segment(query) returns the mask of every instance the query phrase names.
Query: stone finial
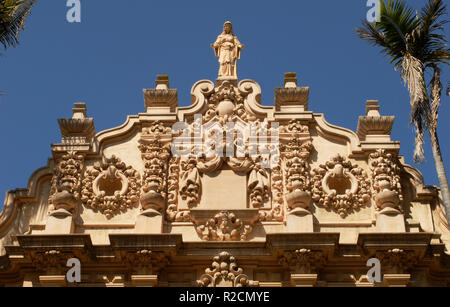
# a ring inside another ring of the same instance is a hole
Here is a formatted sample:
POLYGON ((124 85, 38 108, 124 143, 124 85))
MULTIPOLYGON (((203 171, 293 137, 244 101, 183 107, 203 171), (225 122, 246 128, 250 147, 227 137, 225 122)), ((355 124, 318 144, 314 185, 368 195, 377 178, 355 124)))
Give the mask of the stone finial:
POLYGON ((167 90, 170 88, 169 81, 169 76, 167 75, 157 75, 157 80, 155 81, 156 85, 156 89, 163 90, 167 90))
POLYGON ((369 116, 380 117, 380 107, 378 103, 378 100, 367 100, 366 105, 366 116, 369 116))
POLYGON ((176 89, 170 89, 169 84, 169 79, 168 75, 158 75, 156 81, 156 89, 143 89, 145 105, 147 113, 153 113, 170 112, 174 112, 176 107, 178 106, 178 93, 176 89))
POLYGON ((72 109, 73 113, 72 119, 83 119, 85 118, 87 113, 86 112, 87 108, 86 107, 86 103, 82 102, 76 102, 78 103, 74 103, 74 108, 72 109))
POLYGON ((377 100, 368 100, 366 103, 366 116, 360 116, 358 122, 357 133, 361 141, 376 143, 380 143, 391 142, 390 136, 395 116, 381 116, 380 111, 380 107, 377 100))
MULTIPOLYGON (((86 103, 79 102, 74 104, 72 118, 62 118, 57 120, 59 124, 62 137, 62 144, 69 145, 89 145, 92 141, 95 134, 95 130, 94 121, 92 118, 87 118, 86 103)), ((83 150, 78 149, 79 152, 83 150)))
POLYGON ((286 72, 284 76, 284 87, 287 88, 295 88, 298 86, 298 82, 297 77, 295 72, 286 72))
POLYGON ((301 112, 306 112, 308 107, 309 93, 309 87, 298 87, 298 83, 296 73, 290 72, 284 74, 284 88, 275 88, 275 105, 276 111, 301 112))

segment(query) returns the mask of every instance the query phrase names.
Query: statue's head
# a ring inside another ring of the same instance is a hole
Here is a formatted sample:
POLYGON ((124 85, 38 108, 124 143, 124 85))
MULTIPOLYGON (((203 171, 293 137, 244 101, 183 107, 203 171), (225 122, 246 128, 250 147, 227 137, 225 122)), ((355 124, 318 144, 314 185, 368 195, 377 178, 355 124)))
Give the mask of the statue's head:
POLYGON ((223 28, 223 32, 226 34, 233 34, 232 23, 230 21, 226 21, 224 24, 223 28))

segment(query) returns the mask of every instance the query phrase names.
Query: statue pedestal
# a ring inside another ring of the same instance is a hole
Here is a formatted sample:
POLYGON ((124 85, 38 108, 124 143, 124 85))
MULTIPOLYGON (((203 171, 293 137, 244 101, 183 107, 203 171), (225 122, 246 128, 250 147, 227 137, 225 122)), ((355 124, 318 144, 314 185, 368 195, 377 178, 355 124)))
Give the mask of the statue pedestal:
POLYGON ((313 216, 310 211, 302 208, 296 208, 287 214, 287 232, 294 232, 299 233, 312 232, 314 231, 313 226, 313 216))
POLYGON ((406 230, 404 216, 399 210, 393 208, 387 207, 379 212, 377 216, 376 225, 376 232, 405 232, 406 230))
POLYGON ((137 217, 136 222, 135 231, 136 233, 155 234, 161 234, 163 229, 163 215, 156 210, 150 208, 144 211, 137 217))
POLYGON ((69 234, 73 233, 74 229, 73 216, 70 212, 64 209, 58 209, 60 210, 53 211, 48 218, 45 229, 45 234, 69 234))
POLYGON ((232 76, 228 77, 218 77, 216 80, 216 86, 218 87, 223 83, 227 81, 231 83, 232 85, 237 86, 238 84, 238 79, 235 77, 231 77, 232 76))

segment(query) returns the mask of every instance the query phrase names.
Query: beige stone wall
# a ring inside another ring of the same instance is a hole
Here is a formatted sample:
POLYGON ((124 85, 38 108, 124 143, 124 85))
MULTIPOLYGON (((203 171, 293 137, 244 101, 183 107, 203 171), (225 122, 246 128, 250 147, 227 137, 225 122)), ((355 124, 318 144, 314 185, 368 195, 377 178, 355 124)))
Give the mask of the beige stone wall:
MULTIPOLYGON (((247 276, 263 285, 280 285, 310 283, 318 285, 346 283, 364 283, 364 261, 370 253, 350 265, 359 276, 341 275, 336 277, 332 271, 322 273, 318 283, 315 268, 299 273, 279 266, 279 259, 286 250, 275 251, 267 244, 269 235, 317 234, 339 234, 335 245, 346 244, 356 250, 366 234, 390 234, 395 238, 406 234, 429 235, 423 244, 450 248, 450 233, 436 187, 426 186, 420 173, 398 156, 400 143, 389 139, 394 117, 381 115, 376 101, 367 101, 366 115, 360 117, 357 132, 326 123, 324 115, 308 111, 309 87, 297 87, 297 79, 291 74, 286 76, 285 87, 275 89, 275 106, 267 107, 260 104, 261 89, 255 81, 235 79, 197 82, 190 91, 194 101, 190 107, 178 107, 176 90, 170 88, 166 78, 158 78, 156 89, 144 90, 145 113, 129 116, 122 126, 95 134, 94 121, 86 116, 85 104, 75 104, 73 118, 60 120, 62 143, 52 145, 53 158, 46 167, 39 170, 31 177, 28 189, 8 192, 0 219, 0 257, 10 264, 21 257, 30 261, 17 250, 25 248, 17 237, 87 235, 93 247, 112 246, 111 235, 138 235, 179 234, 187 252, 192 242, 198 250, 220 242, 214 251, 205 249, 205 253, 211 256, 221 250, 229 250, 229 244, 242 244, 242 250, 233 246, 235 252, 245 256, 239 260, 247 265, 247 276), (183 121, 193 128, 196 113, 204 123, 216 122, 223 127, 227 122, 245 124, 250 122, 280 124, 280 162, 278 167, 263 169, 258 156, 239 159, 190 157, 178 159, 171 154, 170 147, 178 136, 170 129, 175 122, 183 121), (266 268, 246 260, 259 255, 245 254, 246 244, 261 244, 261 261, 267 261, 266 268), (7 251, 18 253, 16 258, 7 251)), ((191 271, 185 269, 191 259, 177 258, 178 250, 171 253, 172 265, 158 273, 160 285, 186 285, 197 280, 210 256, 205 256, 191 271)), ((105 277, 101 278, 111 284, 132 282, 125 277, 105 277)), ((25 283, 37 284, 38 276, 31 276, 25 283)), ((343 256, 328 261, 343 261, 343 256)), ((91 281, 97 277, 89 275, 91 281)))

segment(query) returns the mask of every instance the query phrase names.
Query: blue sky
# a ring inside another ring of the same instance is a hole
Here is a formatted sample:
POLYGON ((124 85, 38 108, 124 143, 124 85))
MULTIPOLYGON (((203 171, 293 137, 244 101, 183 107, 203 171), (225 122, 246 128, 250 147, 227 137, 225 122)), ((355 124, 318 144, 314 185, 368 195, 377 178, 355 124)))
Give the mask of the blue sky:
MULTIPOLYGON (((376 48, 370 46, 356 36, 354 30, 367 14, 366 0, 334 1, 301 1, 297 0, 261 1, 217 1, 195 0, 191 1, 113 0, 81 0, 82 8, 81 24, 71 24, 66 21, 66 0, 38 0, 26 23, 27 29, 20 36, 21 44, 2 53, 0 57, 0 90, 5 94, 0 100, 0 134, 3 146, 0 152, 0 207, 7 190, 26 187, 30 175, 37 169, 47 164, 47 160, 51 155, 50 144, 60 142, 60 136, 57 118, 71 117, 73 102, 87 102, 88 116, 95 118, 96 132, 123 124, 128 114, 144 113, 143 88, 152 88, 157 74, 169 74, 171 88, 178 88, 180 106, 190 104, 190 89, 195 82, 201 79, 216 80, 218 64, 210 45, 221 31, 224 20, 232 21, 235 33, 245 46, 238 68, 239 79, 255 79, 262 87, 262 104, 273 105, 274 88, 282 86, 284 72, 297 72, 301 86, 310 86, 309 110, 323 114, 330 123, 355 130, 360 115, 364 115, 366 99, 376 99, 380 101, 382 115, 396 115, 391 139, 401 141, 401 153, 411 165, 414 145, 414 130, 409 124, 409 95, 398 74, 376 48)), ((448 170, 450 166, 450 110, 449 97, 443 93, 439 129, 442 153, 448 170)), ((416 165, 423 173, 427 185, 438 185, 428 137, 425 145, 427 161, 422 165, 416 165)), ((441 77, 445 87, 449 79, 449 68, 445 67, 441 77)), ((422 7, 426 0, 410 0, 409 4, 417 8, 422 7)))

